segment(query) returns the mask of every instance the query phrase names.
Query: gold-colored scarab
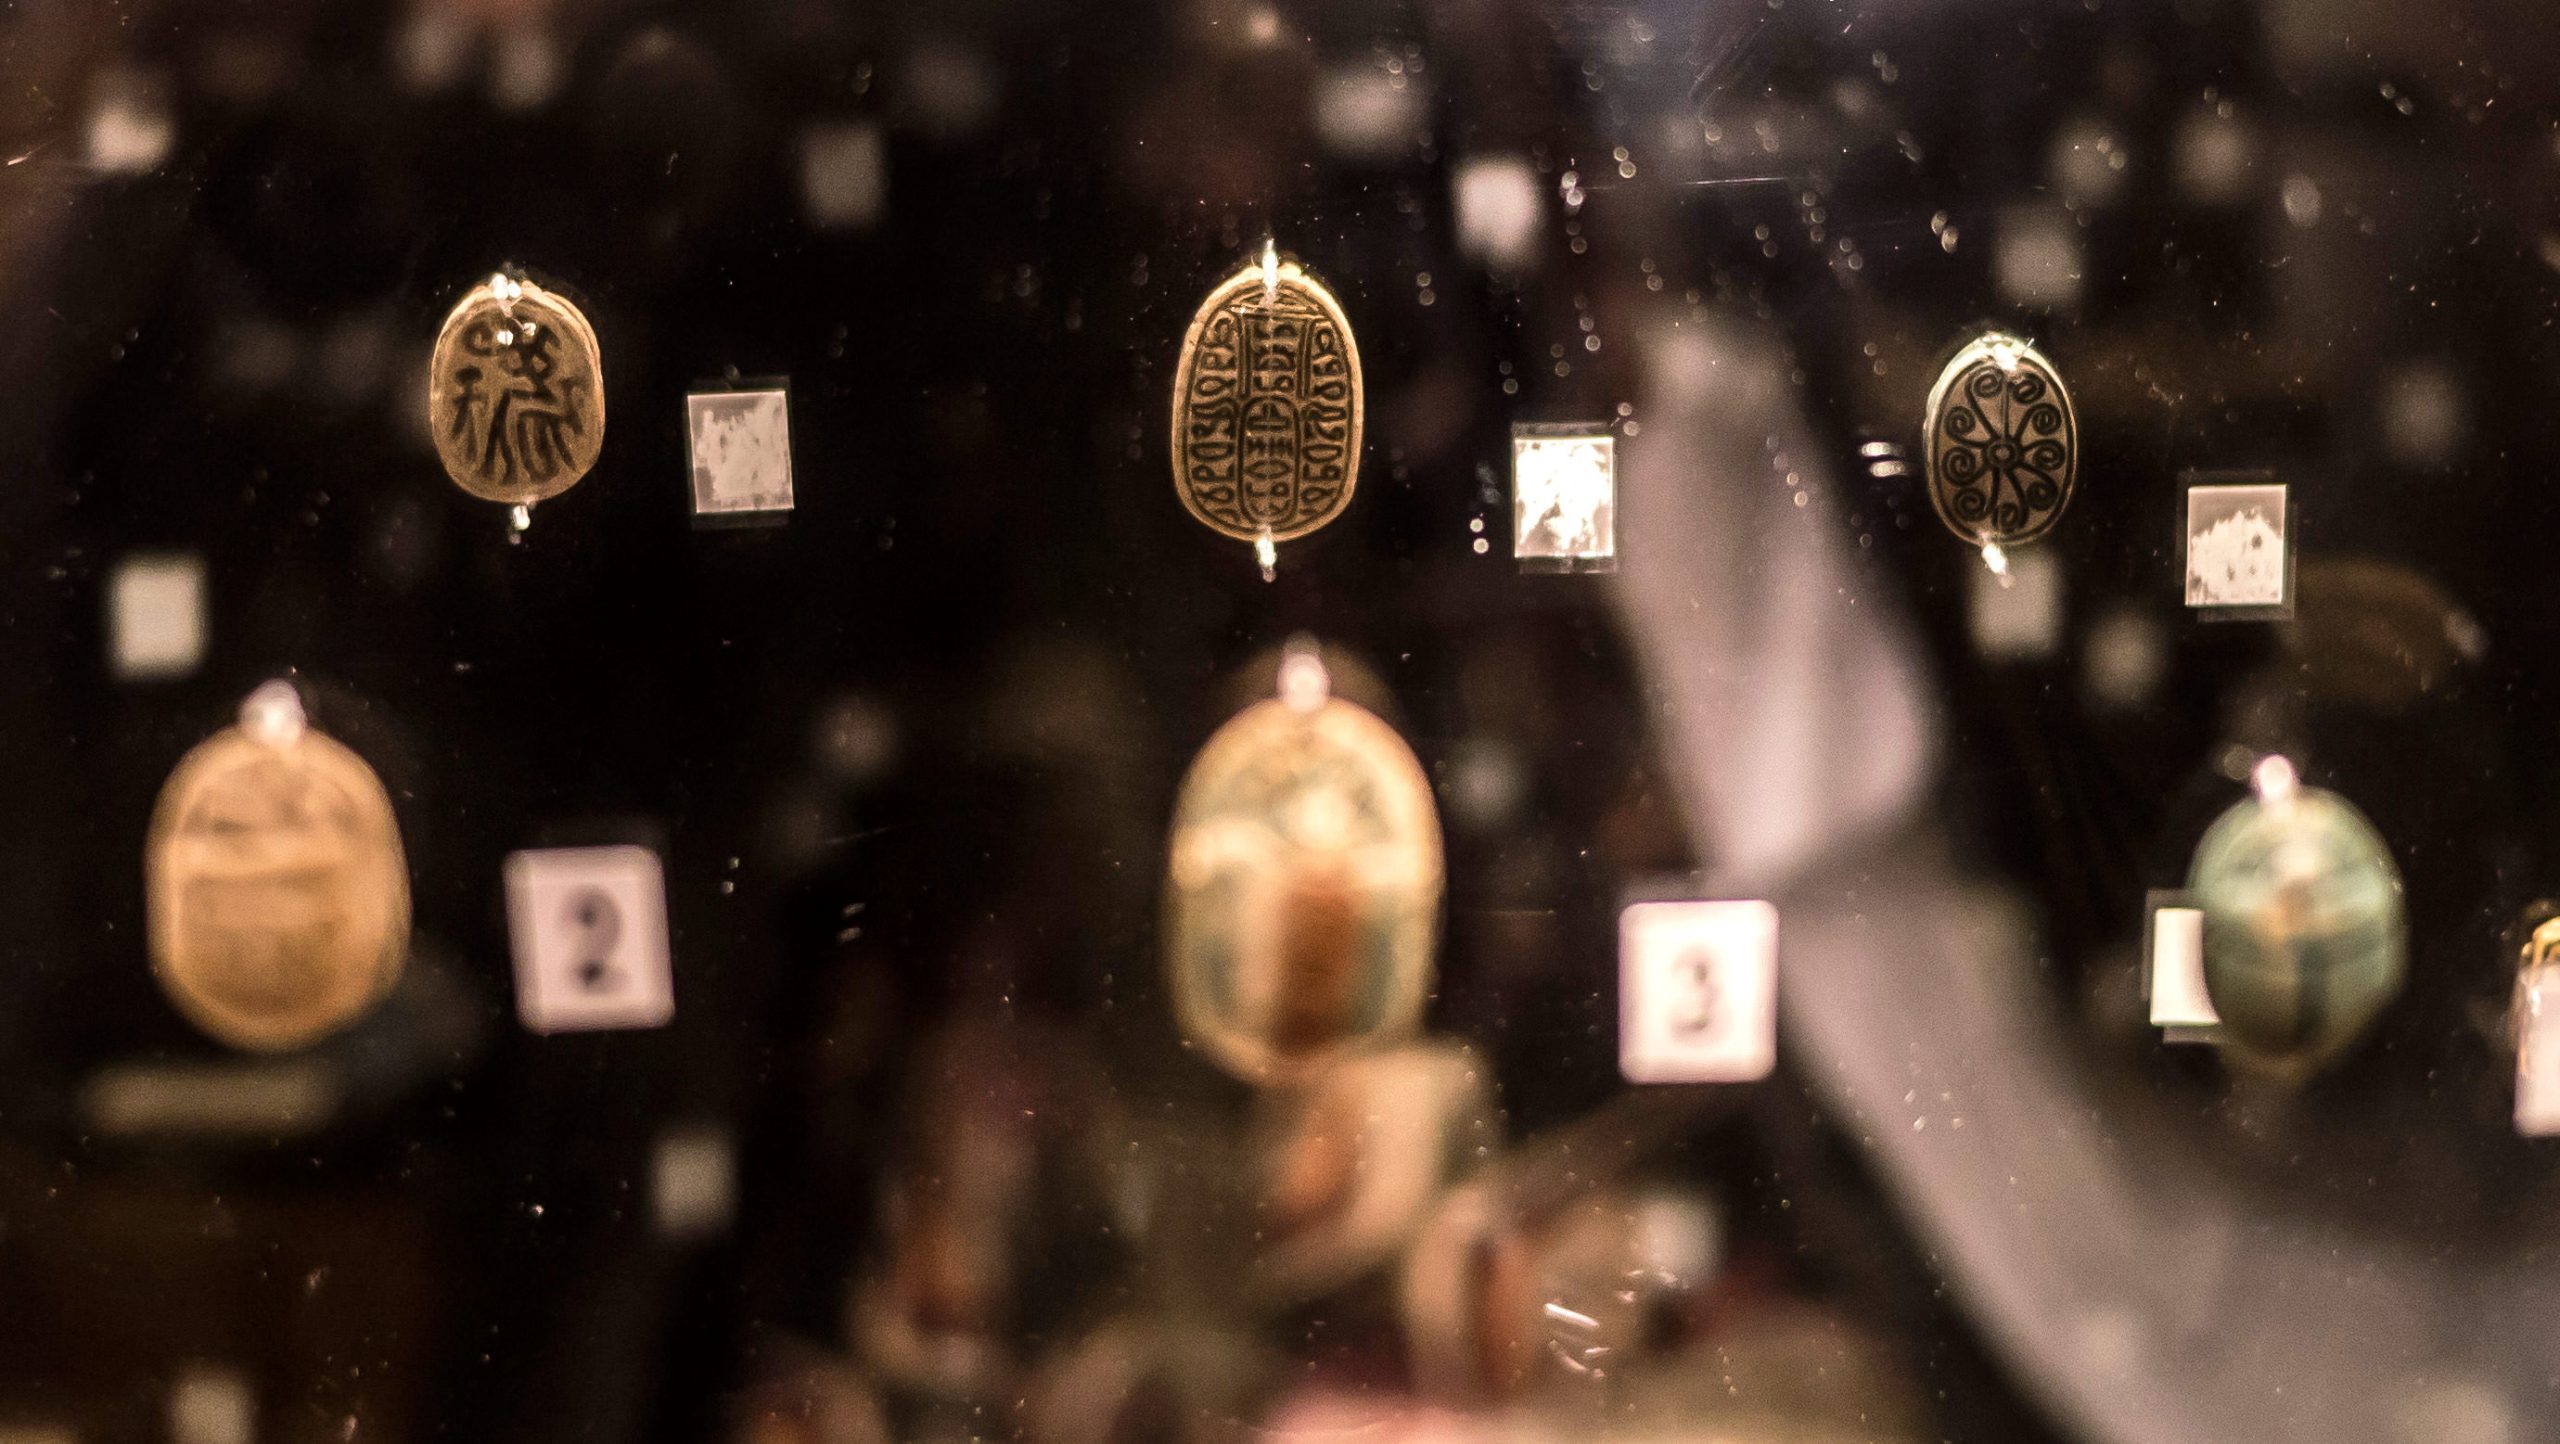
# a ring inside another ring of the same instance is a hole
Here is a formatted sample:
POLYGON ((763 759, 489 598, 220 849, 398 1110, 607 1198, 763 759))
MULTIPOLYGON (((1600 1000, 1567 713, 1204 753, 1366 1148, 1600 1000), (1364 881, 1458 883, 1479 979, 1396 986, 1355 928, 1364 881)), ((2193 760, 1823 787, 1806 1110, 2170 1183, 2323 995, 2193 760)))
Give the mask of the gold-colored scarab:
POLYGON ((456 304, 443 323, 430 363, 428 401, 433 439, 448 475, 463 489, 486 500, 523 507, 556 496, 578 482, 597 462, 604 434, 605 406, 600 350, 591 326, 574 303, 531 282, 499 273, 475 287, 456 304))
POLYGON ((239 1049, 276 1052, 312 1044, 363 1015, 391 989, 405 963, 409 934, 409 886, 399 834, 387 794, 373 771, 351 750, 305 725, 290 687, 271 683, 243 705, 241 723, 202 742, 182 760, 159 794, 145 853, 149 943, 156 975, 175 1006, 204 1032, 239 1049))
POLYGON ((1184 338, 1175 381, 1172 415, 1172 463, 1177 492, 1194 517, 1228 537, 1264 545, 1306 535, 1331 521, 1348 506, 1357 483, 1364 419, 1361 367, 1350 327, 1332 293, 1303 269, 1267 248, 1261 262, 1237 272, 1213 290, 1196 313, 1184 338))
POLYGON ((1385 722, 1354 704, 1290 681, 1292 669, 1321 668, 1309 654, 1284 663, 1283 696, 1247 707, 1210 738, 1182 783, 1172 825, 1166 914, 1167 962, 1178 1019, 1186 1035, 1226 1069, 1253 1082, 1299 1079, 1329 1059, 1401 1038, 1417 1021, 1430 980, 1443 874, 1442 842, 1429 783, 1411 751, 1385 722))
POLYGON ((1995 331, 1968 343, 1947 364, 1930 393, 1925 425, 1925 455, 1929 495, 1938 516, 1957 536, 1976 546, 2014 546, 2041 537, 2057 523, 2073 494, 2080 446, 2074 405, 2054 365, 2025 340, 1995 331))

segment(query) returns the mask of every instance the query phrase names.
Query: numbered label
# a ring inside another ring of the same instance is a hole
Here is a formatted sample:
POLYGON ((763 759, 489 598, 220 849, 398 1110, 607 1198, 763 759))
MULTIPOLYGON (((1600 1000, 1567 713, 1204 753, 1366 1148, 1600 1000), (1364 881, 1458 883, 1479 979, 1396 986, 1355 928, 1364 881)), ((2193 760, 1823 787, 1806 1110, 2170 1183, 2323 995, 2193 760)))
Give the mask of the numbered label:
POLYGON ((1767 1075, 1775 1061, 1775 986, 1778 914, 1773 905, 1762 901, 1638 903, 1627 908, 1621 918, 1621 1064, 1623 1076, 1635 1083, 1750 1082, 1767 1075))
POLYGON ((673 1000, 662 869, 656 854, 639 846, 519 851, 507 858, 506 879, 520 1018, 534 1032, 661 1027, 672 1018, 673 1000))

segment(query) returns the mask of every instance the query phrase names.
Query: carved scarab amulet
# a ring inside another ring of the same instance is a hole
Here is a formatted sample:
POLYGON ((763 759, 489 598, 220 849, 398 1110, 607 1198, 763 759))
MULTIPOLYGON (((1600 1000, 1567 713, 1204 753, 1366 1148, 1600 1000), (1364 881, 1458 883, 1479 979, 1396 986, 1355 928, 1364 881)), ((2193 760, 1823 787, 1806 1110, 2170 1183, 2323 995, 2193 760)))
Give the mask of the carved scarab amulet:
POLYGON ((152 820, 144 858, 149 941, 155 972, 172 1003, 202 1031, 239 1049, 274 1052, 309 1045, 354 1021, 390 991, 406 962, 411 901, 403 851, 388 795, 376 775, 353 751, 302 724, 298 702, 271 684, 244 706, 241 725, 216 734, 189 752, 163 786, 152 820))
POLYGON ((2358 1039, 2400 987, 2406 969, 2407 931, 2401 877, 2381 835, 2354 806, 2330 791, 2306 787, 2283 797, 2246 799, 2227 810, 2206 832, 2193 855, 2188 886, 2203 914, 2203 974, 2226 1043, 2244 1061, 2281 1073, 2307 1074, 2342 1053, 2358 1039))
POLYGON ((1396 1040, 1417 1022, 1431 975, 1443 871, 1442 842, 1428 780, 1410 750, 1387 724, 1355 703, 1329 698, 1258 702, 1229 721, 1207 742, 1181 785, 1171 835, 1165 933, 1171 992, 1184 1034, 1230 1072, 1251 1082, 1296 1081, 1332 1059, 1396 1040))
POLYGON ((574 304, 531 282, 499 274, 476 286, 457 303, 443 323, 430 363, 428 399, 430 425, 440 460, 455 483, 477 498, 525 507, 563 493, 588 473, 601 453, 606 409, 599 349, 592 327, 574 304))
POLYGON ((1946 365, 1930 394, 1925 425, 1925 459, 1930 499, 1940 519, 1958 536, 1974 546, 2012 547, 2040 538, 2057 523, 2073 494, 2080 449, 2076 415, 2069 393, 2051 362, 2023 339, 1993 332, 1966 344, 1946 365))
POLYGON ((1300 267, 1267 252, 1262 264, 1246 267, 1215 288, 1197 310, 1182 344, 1173 397, 1171 451, 1176 490, 1193 516, 1223 535, 1258 544, 1305 536, 1330 522, 1349 505, 1358 479, 1364 420, 1361 367, 1350 327, 1332 293, 1300 267))

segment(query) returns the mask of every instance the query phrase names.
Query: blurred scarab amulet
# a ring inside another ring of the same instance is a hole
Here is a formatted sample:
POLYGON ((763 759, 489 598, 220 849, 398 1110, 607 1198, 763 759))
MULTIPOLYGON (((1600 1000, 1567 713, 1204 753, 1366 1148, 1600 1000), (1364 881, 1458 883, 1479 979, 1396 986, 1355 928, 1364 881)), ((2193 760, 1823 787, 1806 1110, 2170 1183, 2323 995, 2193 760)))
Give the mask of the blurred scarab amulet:
POLYGON ((2257 795, 2234 805, 2209 827, 2193 855, 2188 886, 2203 914, 2203 975, 2225 1042, 2244 1061, 2281 1073, 2306 1074, 2338 1056, 2357 1040, 2401 985, 2406 965, 2406 925, 2402 881, 2382 836, 2358 810, 2333 792, 2307 787, 2257 795))
POLYGON ((1171 451, 1176 491, 1195 518, 1223 534, 1267 550, 1270 544, 1306 535, 1329 523, 1347 507, 1355 490, 1361 453, 1364 414, 1361 368, 1350 326, 1332 293, 1294 262, 1282 261, 1268 245, 1262 259, 1219 284, 1199 307, 1183 340, 1173 394, 1171 451))
POLYGON ((575 305, 531 282, 498 273, 474 288, 446 316, 430 362, 428 401, 432 433, 442 464, 455 482, 474 497, 525 507, 563 493, 588 473, 600 454, 606 422, 600 349, 591 326, 575 305))
POLYGON ((149 944, 156 974, 174 1005, 202 1031, 239 1049, 277 1052, 309 1045, 351 1023, 388 993, 405 964, 411 904, 404 855, 388 795, 373 771, 351 750, 307 726, 290 685, 270 682, 243 704, 240 724, 206 739, 183 758, 158 797, 145 850, 149 944))
POLYGON ((2080 449, 2076 415, 2067 390, 2052 363, 2024 339, 1993 332, 1966 344, 1946 365, 1930 393, 1926 418, 1926 466, 1930 499, 1939 517, 1956 535, 1975 546, 2011 547, 2040 538, 2056 524, 2072 497, 2080 449))
POLYGON ((1386 723, 1355 704, 1328 695, 1320 662, 1301 652, 1284 663, 1282 695, 1241 711, 1209 739, 1181 785, 1171 832, 1165 932, 1171 991, 1184 1034, 1222 1066, 1250 1082, 1301 1080, 1330 1060, 1394 1041, 1417 1021, 1430 978, 1443 874, 1442 841, 1428 781, 1411 751, 1386 723))
POLYGON ((1247 1295, 1266 1300, 1304 1300, 1335 1290, 1383 1266, 1408 1242, 1430 1206, 1452 1181, 1469 1174, 1500 1140, 1501 1128, 1482 1059, 1461 1046, 1426 1039, 1342 1059, 1293 1086, 1260 1092, 1246 1140, 1246 1170, 1255 1194, 1255 1246, 1238 1280, 1247 1295))

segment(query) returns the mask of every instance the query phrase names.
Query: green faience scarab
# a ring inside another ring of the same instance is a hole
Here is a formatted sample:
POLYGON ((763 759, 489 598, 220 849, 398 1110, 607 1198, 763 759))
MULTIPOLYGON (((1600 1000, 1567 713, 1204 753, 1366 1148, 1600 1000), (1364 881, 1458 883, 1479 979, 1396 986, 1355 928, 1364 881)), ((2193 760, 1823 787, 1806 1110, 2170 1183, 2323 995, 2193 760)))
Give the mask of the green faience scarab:
POLYGON ((2207 991, 2221 1020, 2223 1039, 2243 1060, 2278 1072, 2306 1074, 2346 1051, 2399 988, 2406 969, 2406 921, 2402 881, 2382 836, 2356 808, 2332 792, 2303 787, 2279 797, 2246 799, 2225 812, 2206 832, 2193 857, 2188 885, 2203 913, 2203 969, 2207 991))
POLYGON ((1340 1056, 1374 1049, 1408 1034, 1420 1015, 1431 977, 1444 867, 1442 845, 1429 779, 1401 737, 1379 717, 1340 697, 1258 702, 1227 722, 1204 746, 1180 788, 1170 844, 1164 937, 1171 989, 1184 1035, 1234 1075, 1256 1083, 1301 1081, 1340 1056))

